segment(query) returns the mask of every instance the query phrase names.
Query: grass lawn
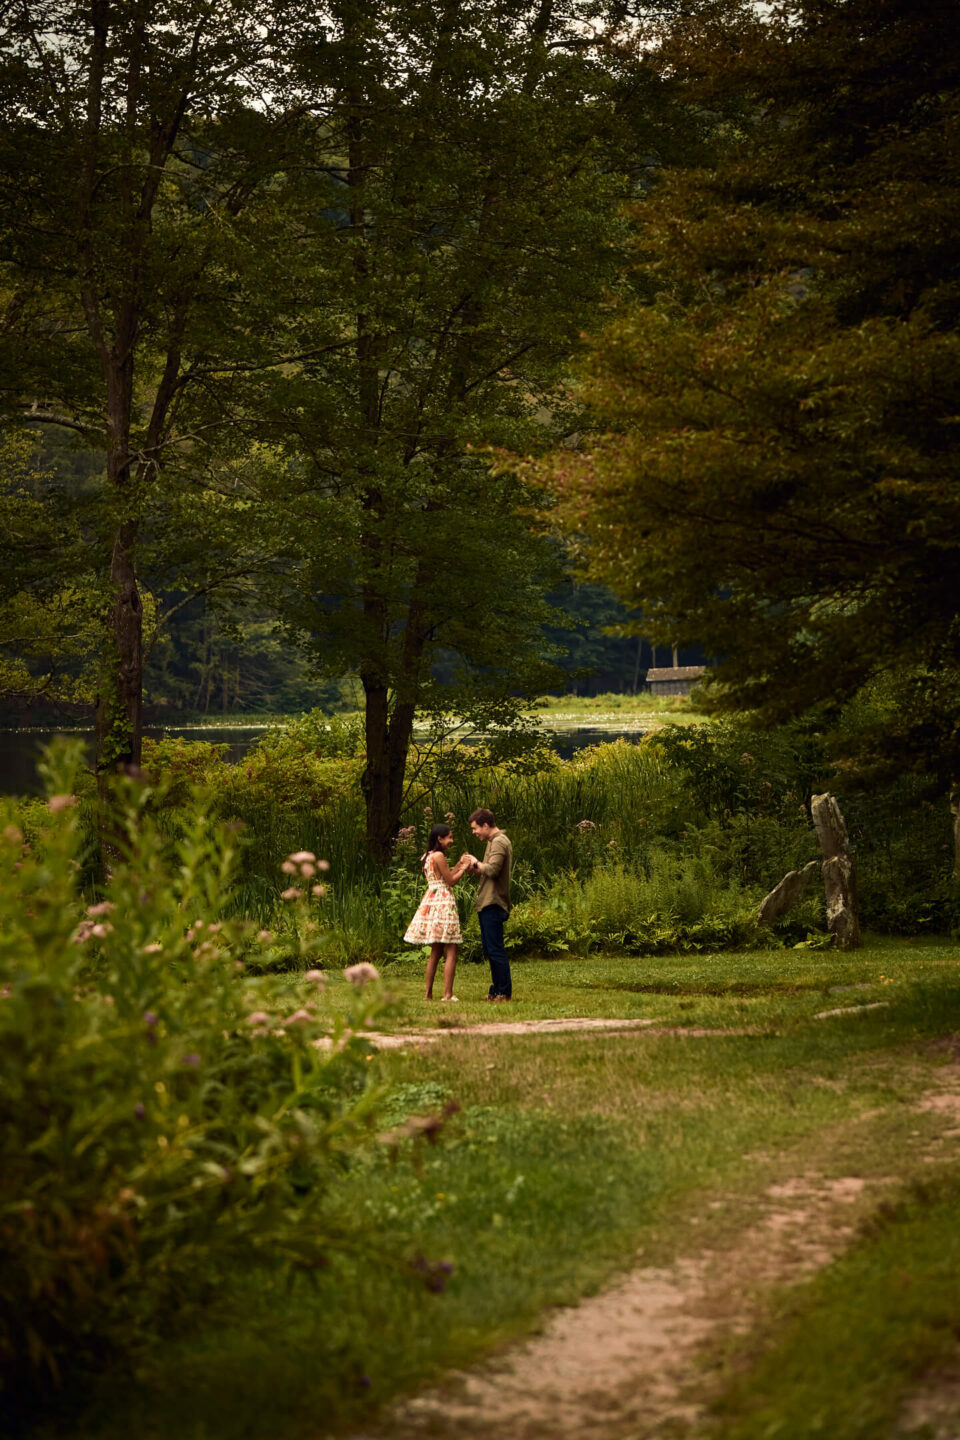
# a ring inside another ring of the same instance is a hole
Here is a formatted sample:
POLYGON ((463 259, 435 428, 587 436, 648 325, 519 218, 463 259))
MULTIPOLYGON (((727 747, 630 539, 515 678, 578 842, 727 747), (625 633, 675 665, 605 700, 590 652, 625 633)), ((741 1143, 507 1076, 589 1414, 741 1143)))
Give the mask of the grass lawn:
MULTIPOLYGON (((960 1248, 954 1235, 960 1168, 941 1139, 943 1118, 916 1103, 958 1061, 942 1037, 960 1033, 960 949, 950 942, 873 942, 851 956, 809 951, 526 962, 514 966, 515 1006, 482 1005, 488 979, 482 967, 462 967, 456 1007, 423 1002, 420 961, 406 960, 384 972, 395 1006, 379 1027, 396 1030, 574 1016, 643 1018, 660 1022, 648 1031, 504 1035, 474 1031, 419 1048, 371 1052, 370 1065, 382 1088, 381 1124, 386 1128, 455 1100, 460 1107, 434 1146, 406 1147, 396 1156, 380 1145, 343 1180, 336 1202, 343 1215, 364 1216, 381 1260, 338 1258, 316 1283, 282 1291, 224 1281, 223 1294, 200 1324, 192 1320, 180 1339, 146 1358, 135 1386, 101 1381, 83 1418, 73 1414, 46 1432, 57 1437, 230 1440, 336 1435, 397 1394, 421 1386, 447 1367, 464 1365, 535 1325, 544 1308, 592 1293, 627 1266, 667 1264, 708 1244, 715 1250, 748 1230, 770 1186, 798 1175, 881 1177, 893 1184, 897 1203, 877 1207, 867 1191, 851 1212, 860 1229, 840 1257, 803 1283, 753 1297, 753 1323, 709 1358, 714 1409, 706 1433, 752 1440, 819 1435, 864 1440, 889 1435, 903 1396, 923 1372, 947 1357, 960 1325, 960 1248), (418 1254, 453 1266, 444 1294, 406 1280, 402 1262, 418 1254), (853 1336, 863 1363, 840 1363, 853 1336), (816 1018, 820 1011, 867 1006, 862 1013, 816 1018)), ((349 1009, 350 987, 335 978, 322 1002, 332 1011, 349 1009)))

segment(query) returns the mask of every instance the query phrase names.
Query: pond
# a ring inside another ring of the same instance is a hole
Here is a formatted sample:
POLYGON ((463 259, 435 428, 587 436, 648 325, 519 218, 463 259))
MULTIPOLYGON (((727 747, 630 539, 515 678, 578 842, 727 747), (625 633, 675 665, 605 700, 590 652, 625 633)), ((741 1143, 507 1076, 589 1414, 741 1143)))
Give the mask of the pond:
MULTIPOLYGON (((94 743, 92 729, 59 729, 0 730, 0 794, 40 794, 42 787, 36 769, 37 760, 42 747, 58 734, 83 739, 92 764, 94 743)), ((229 745, 228 758, 236 763, 257 743, 269 726, 262 725, 195 726, 147 728, 144 733, 153 737, 173 736, 229 745)), ((645 730, 577 725, 556 727, 555 749, 564 759, 583 747, 621 738, 637 741, 645 730)))

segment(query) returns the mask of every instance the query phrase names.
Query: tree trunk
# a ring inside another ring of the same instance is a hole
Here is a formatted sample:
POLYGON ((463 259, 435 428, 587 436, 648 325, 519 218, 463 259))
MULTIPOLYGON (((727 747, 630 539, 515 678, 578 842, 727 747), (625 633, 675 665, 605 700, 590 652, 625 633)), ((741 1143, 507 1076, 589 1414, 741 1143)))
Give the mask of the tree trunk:
POLYGON ((643 641, 643 637, 638 637, 637 652, 636 651, 632 690, 633 695, 638 694, 639 676, 641 665, 643 641))
POLYGON ((106 358, 107 404, 107 480, 116 505, 122 516, 114 535, 109 574, 110 596, 104 659, 96 703, 96 773, 104 776, 125 765, 140 766, 142 742, 142 678, 143 662, 142 603, 136 579, 136 552, 138 525, 133 506, 130 440, 133 394, 133 319, 127 314, 122 330, 123 350, 114 347, 106 358))
POLYGON ((823 857, 822 871, 826 893, 828 930, 835 936, 838 950, 851 950, 859 947, 861 941, 855 867, 845 823, 836 800, 830 793, 812 796, 811 813, 823 857))
POLYGON ((371 855, 381 864, 389 861, 399 824, 403 804, 407 758, 412 734, 415 706, 410 703, 396 703, 391 714, 387 686, 363 678, 365 701, 366 765, 361 779, 366 811, 366 845, 371 855))
POLYGON ((142 604, 136 580, 134 557, 137 529, 135 521, 123 521, 118 529, 111 558, 110 581, 112 596, 108 621, 108 637, 99 691, 96 700, 96 766, 98 774, 107 774, 122 765, 140 766, 142 744, 142 604))

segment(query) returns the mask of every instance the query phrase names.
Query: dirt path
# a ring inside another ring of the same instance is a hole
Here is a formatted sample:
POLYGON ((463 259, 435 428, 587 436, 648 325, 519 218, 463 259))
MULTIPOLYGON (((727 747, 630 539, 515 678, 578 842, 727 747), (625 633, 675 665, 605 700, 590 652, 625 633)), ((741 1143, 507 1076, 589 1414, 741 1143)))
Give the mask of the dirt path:
POLYGON ((468 1025, 454 1025, 393 1033, 364 1032, 364 1037, 378 1049, 394 1049, 436 1043, 440 1040, 478 1034, 493 1036, 536 1034, 552 1034, 589 1031, 602 1032, 646 1029, 653 1035, 671 1035, 698 1038, 762 1033, 758 1029, 751 1027, 734 1028, 730 1027, 714 1028, 667 1026, 652 1018, 631 1018, 613 1019, 570 1017, 571 1018, 491 1022, 468 1025))
MULTIPOLYGON (((747 1229, 721 1248, 705 1248, 664 1268, 638 1268, 600 1294, 547 1315, 542 1331, 468 1370, 449 1374, 440 1385, 402 1401, 356 1434, 356 1440, 532 1440, 678 1440, 694 1431, 705 1417, 712 1384, 703 1346, 725 1334, 749 1330, 765 1290, 800 1281, 841 1253, 853 1234, 858 1220, 898 1186, 895 1177, 826 1176, 806 1173, 768 1186, 756 1199, 747 1229)), ((925 1388, 904 1410, 902 1436, 929 1422, 937 1440, 955 1440, 960 1396, 960 1363, 956 1374, 925 1388)), ((923 1095, 917 1109, 937 1117, 943 1127, 914 1158, 938 1159, 944 1142, 956 1137, 960 1113, 960 1073, 952 1066, 939 1086, 923 1095)), ((722 1208, 728 1200, 718 1196, 710 1206, 722 1208)))

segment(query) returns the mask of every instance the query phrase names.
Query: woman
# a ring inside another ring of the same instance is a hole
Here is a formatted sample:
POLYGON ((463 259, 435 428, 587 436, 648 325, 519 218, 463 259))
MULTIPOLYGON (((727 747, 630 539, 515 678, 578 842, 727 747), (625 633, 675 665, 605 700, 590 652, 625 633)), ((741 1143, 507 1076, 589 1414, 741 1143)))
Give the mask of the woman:
POLYGON ((463 859, 451 871, 445 855, 454 841, 450 825, 440 823, 432 826, 426 851, 421 861, 428 888, 404 936, 406 942, 419 946, 430 944, 430 952, 426 968, 426 1000, 432 1000, 433 984, 442 951, 445 952, 443 1002, 457 1002, 453 987, 459 947, 462 938, 457 907, 452 888, 469 866, 463 859))

